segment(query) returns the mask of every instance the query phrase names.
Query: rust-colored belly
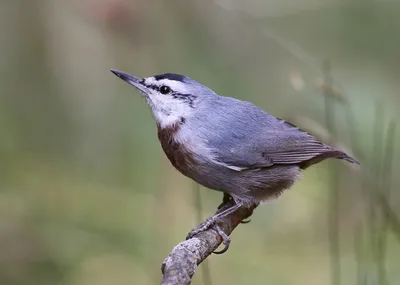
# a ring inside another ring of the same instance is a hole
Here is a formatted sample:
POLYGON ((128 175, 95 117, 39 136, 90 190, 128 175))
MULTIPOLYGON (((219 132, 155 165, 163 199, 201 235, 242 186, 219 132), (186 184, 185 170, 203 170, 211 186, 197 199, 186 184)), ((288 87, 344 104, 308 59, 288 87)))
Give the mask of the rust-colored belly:
POLYGON ((160 141, 162 147, 165 153, 173 166, 181 172, 186 175, 187 175, 191 168, 194 162, 192 154, 188 150, 182 143, 177 142, 174 138, 175 135, 178 131, 180 126, 177 124, 173 125, 173 126, 165 128, 158 128, 158 137, 160 141))

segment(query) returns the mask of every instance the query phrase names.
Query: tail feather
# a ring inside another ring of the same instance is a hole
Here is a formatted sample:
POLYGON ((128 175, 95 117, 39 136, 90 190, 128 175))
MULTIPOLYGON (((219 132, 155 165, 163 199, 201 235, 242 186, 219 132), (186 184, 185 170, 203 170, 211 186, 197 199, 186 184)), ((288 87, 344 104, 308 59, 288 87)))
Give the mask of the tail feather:
POLYGON ((343 156, 339 157, 336 158, 341 159, 354 164, 360 165, 360 162, 356 160, 348 155, 344 153, 343 152, 343 156))
POLYGON ((325 152, 322 153, 316 156, 309 160, 305 161, 300 164, 300 169, 305 169, 328 158, 334 158, 344 160, 351 163, 355 164, 360 165, 360 163, 342 151, 336 149, 332 149, 332 150, 325 152))

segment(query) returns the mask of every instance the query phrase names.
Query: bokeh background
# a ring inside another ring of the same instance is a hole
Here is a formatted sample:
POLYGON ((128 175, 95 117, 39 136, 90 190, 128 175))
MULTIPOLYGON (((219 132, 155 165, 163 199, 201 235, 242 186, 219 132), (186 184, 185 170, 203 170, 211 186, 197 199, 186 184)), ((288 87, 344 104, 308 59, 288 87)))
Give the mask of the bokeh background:
POLYGON ((287 119, 328 143, 341 147, 361 161, 361 168, 334 161, 326 161, 307 170, 298 184, 279 198, 257 209, 250 224, 240 226, 234 231, 230 250, 223 256, 211 256, 195 275, 192 284, 400 284, 400 218, 399 138, 396 133, 400 103, 400 1, 354 0, 190 0, 149 1, 145 0, 1 0, 0 9, 0 284, 92 285, 158 284, 161 278, 160 265, 175 244, 183 240, 189 230, 214 212, 222 194, 202 188, 198 191, 195 184, 174 170, 165 157, 157 140, 155 123, 145 102, 136 91, 109 72, 111 67, 143 77, 166 72, 182 73, 196 79, 221 94, 251 101, 276 116, 287 119))

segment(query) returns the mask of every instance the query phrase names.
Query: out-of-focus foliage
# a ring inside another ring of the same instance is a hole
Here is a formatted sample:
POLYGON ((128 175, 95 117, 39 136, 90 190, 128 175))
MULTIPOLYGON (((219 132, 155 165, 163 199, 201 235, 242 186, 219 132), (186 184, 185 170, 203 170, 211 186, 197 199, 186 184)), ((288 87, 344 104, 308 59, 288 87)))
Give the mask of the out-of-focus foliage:
MULTIPOLYGON (((377 175, 379 169, 396 173, 399 168, 399 144, 395 143, 386 160, 393 158, 393 169, 381 166, 387 143, 386 129, 390 120, 398 124, 399 95, 400 1, 323 0, 261 1, 218 0, 212 1, 78 0, 9 1, 1 0, 0 9, 0 285, 41 284, 97 285, 158 284, 162 260, 196 223, 193 183, 171 167, 157 142, 155 125, 148 108, 138 93, 108 71, 112 67, 143 77, 165 72, 181 73, 198 80, 221 94, 251 101, 276 116, 285 118, 325 140, 336 144, 361 159, 361 171, 343 163, 325 162, 306 171, 302 180, 278 199, 257 209, 250 224, 241 226, 233 233, 231 249, 224 255, 209 258, 213 284, 329 284, 336 263, 340 262, 342 284, 362 284, 363 279, 382 281, 374 284, 397 284, 400 279, 400 246, 390 227, 383 261, 377 257, 374 239, 384 228, 379 206, 368 200, 368 189, 392 189, 389 203, 396 215, 400 216, 399 176, 377 175), (326 96, 332 96, 333 118, 334 132, 327 124, 326 96), (330 63, 331 83, 322 67, 327 59, 330 63), (336 209, 337 223, 329 219, 331 209, 336 209), (336 229, 338 240, 332 237, 332 229, 336 229), (331 246, 339 241, 339 252, 331 246), (382 111, 375 111, 378 103, 382 111)), ((211 215, 220 201, 222 194, 202 189, 203 216, 211 215)), ((201 275, 197 273, 192 284, 202 284, 201 275)))

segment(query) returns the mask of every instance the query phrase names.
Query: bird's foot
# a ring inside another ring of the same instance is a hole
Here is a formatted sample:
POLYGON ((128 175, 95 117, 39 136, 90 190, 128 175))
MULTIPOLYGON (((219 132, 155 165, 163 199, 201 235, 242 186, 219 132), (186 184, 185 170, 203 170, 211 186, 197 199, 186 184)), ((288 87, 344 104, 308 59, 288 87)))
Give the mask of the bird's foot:
POLYGON ((214 228, 218 233, 221 236, 224 247, 222 250, 218 251, 215 251, 212 253, 217 254, 222 254, 226 252, 229 248, 231 240, 229 236, 216 224, 214 227, 214 228))
POLYGON ((220 254, 224 253, 228 250, 231 240, 227 234, 223 231, 217 223, 219 219, 227 216, 233 213, 243 205, 239 204, 229 205, 227 203, 219 209, 215 215, 207 219, 198 227, 189 232, 185 240, 187 240, 202 232, 212 228, 219 234, 225 247, 220 251, 213 252, 216 254, 220 254))
POLYGON ((186 238, 186 240, 190 239, 196 235, 200 233, 209 229, 213 229, 219 234, 222 239, 222 243, 224 244, 224 248, 222 250, 218 251, 214 251, 213 253, 217 254, 221 254, 225 253, 228 249, 231 241, 230 237, 223 231, 217 223, 217 221, 218 217, 213 216, 209 218, 198 227, 194 229, 191 230, 188 234, 186 238))
POLYGON ((205 231, 209 229, 215 225, 216 223, 217 218, 214 216, 207 218, 200 226, 191 230, 187 235, 186 240, 190 239, 201 232, 205 231))

